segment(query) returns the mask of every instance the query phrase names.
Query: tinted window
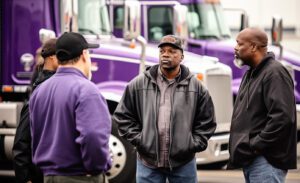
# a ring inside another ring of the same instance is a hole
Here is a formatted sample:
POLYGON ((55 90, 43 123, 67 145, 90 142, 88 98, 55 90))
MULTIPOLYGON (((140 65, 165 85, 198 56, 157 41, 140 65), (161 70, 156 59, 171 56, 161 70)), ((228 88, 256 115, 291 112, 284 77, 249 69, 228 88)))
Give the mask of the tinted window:
POLYGON ((123 29, 124 15, 124 8, 122 7, 118 7, 114 8, 114 28, 121 29, 123 29))
POLYGON ((158 41, 165 35, 169 34, 173 34, 173 14, 172 7, 151 7, 153 8, 149 8, 148 13, 148 39, 151 41, 158 41))

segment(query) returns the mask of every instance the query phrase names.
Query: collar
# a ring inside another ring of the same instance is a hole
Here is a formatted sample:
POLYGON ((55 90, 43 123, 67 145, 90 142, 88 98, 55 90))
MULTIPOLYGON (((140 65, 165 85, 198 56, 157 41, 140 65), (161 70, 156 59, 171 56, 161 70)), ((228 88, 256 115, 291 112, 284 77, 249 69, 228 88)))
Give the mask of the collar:
POLYGON ((175 81, 179 82, 178 81, 181 75, 181 68, 180 68, 178 73, 174 79, 168 79, 162 72, 159 66, 157 70, 158 70, 157 80, 158 79, 162 80, 160 81, 165 81, 169 83, 175 81))
POLYGON ((253 74, 255 74, 259 72, 269 61, 274 60, 275 60, 275 56, 273 52, 267 52, 267 55, 263 58, 261 62, 258 66, 254 68, 251 68, 247 71, 253 72, 253 74))
POLYGON ((63 67, 65 66, 61 67, 63 66, 59 67, 58 68, 56 72, 57 74, 61 74, 68 73, 77 75, 83 77, 87 79, 87 77, 78 69, 74 67, 63 67))

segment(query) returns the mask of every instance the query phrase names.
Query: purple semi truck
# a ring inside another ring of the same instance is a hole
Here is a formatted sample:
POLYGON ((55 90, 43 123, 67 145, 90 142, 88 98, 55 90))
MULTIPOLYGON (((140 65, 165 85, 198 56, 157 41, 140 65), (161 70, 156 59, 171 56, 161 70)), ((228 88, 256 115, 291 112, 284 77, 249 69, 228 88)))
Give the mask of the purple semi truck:
MULTIPOLYGON (((140 29, 136 22, 140 21, 138 5, 135 12, 129 8, 125 8, 125 12, 129 17, 124 30, 126 39, 115 38, 111 32, 107 7, 104 0, 17 0, 1 0, 0 4, 1 38, 0 51, 0 159, 0 176, 14 176, 12 169, 12 146, 22 104, 28 99, 27 91, 35 60, 36 51, 45 40, 60 35, 66 31, 80 32, 91 42, 96 42, 101 44, 99 49, 92 50, 91 54, 93 67, 93 81, 106 99, 111 113, 114 111, 128 82, 142 71, 145 65, 152 65, 157 64, 159 51, 156 45, 147 44, 144 38, 140 36, 140 29)), ((218 127, 216 132, 209 142, 207 150, 197 154, 197 163, 204 164, 223 162, 228 159, 228 146, 229 130, 233 99, 231 86, 232 74, 229 67, 219 62, 217 58, 197 55, 186 51, 185 58, 183 62, 208 89, 215 105, 218 127)), ((135 149, 128 143, 118 136, 116 125, 112 124, 112 132, 110 140, 110 147, 113 153, 113 166, 107 174, 111 182, 119 183, 124 182, 132 182, 135 178, 135 170, 136 158, 135 149)))
MULTIPOLYGON (((239 69, 233 64, 234 54, 234 47, 236 44, 235 40, 231 38, 231 34, 224 17, 224 11, 219 0, 140 0, 136 2, 140 4, 141 12, 141 20, 139 23, 141 27, 141 35, 150 43, 156 43, 166 34, 173 34, 181 36, 186 42, 186 50, 201 55, 206 55, 216 57, 223 63, 227 65, 232 69, 233 74, 232 87, 234 96, 238 91, 242 76, 246 69, 239 69), (181 17, 180 22, 174 17, 181 17)), ((272 30, 272 45, 268 46, 269 50, 273 51, 280 62, 289 70, 295 81, 295 93, 297 104, 297 115, 300 116, 300 83, 300 55, 287 50, 283 50, 280 42, 282 37, 282 20, 278 19, 273 19, 272 30)), ((107 4, 109 8, 111 25, 113 28, 113 34, 117 37, 123 37, 123 21, 129 18, 124 13, 124 3, 128 0, 107 0, 107 4)), ((241 29, 247 25, 247 17, 243 11, 242 14, 241 29)), ((300 140, 300 117, 298 117, 297 125, 298 133, 298 143, 300 140)), ((133 4, 133 0, 129 1, 133 4)))

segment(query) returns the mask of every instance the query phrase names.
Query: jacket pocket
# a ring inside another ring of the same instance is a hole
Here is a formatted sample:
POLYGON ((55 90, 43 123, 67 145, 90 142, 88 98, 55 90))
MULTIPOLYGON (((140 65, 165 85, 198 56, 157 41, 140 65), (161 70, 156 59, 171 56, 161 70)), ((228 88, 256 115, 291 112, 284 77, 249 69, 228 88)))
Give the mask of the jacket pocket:
POLYGON ((156 146, 155 137, 156 136, 147 134, 145 134, 150 132, 148 131, 144 131, 144 129, 141 133, 140 137, 140 141, 137 146, 137 149, 140 154, 147 157, 151 158, 155 158, 156 156, 156 146))
POLYGON ((244 133, 234 133, 236 134, 231 134, 230 151, 231 157, 231 161, 237 164, 239 164, 239 163, 251 160, 253 157, 253 153, 250 147, 250 142, 249 135, 244 133))
POLYGON ((178 141, 174 143, 175 142, 173 142, 170 156, 175 159, 182 160, 183 160, 187 159, 194 155, 196 147, 196 145, 193 138, 191 133, 188 133, 188 135, 183 137, 184 136, 180 137, 180 141, 178 138, 178 141))

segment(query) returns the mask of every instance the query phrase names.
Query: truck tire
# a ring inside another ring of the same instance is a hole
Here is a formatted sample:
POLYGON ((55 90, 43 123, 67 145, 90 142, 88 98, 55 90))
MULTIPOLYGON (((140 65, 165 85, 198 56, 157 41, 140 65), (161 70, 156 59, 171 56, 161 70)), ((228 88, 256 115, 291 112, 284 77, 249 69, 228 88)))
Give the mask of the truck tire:
POLYGON ((136 168, 136 151, 134 147, 128 142, 118 135, 117 125, 114 122, 112 125, 112 131, 109 144, 111 150, 113 154, 113 161, 111 169, 105 174, 109 177, 108 178, 110 183, 133 183, 135 182, 136 168))

